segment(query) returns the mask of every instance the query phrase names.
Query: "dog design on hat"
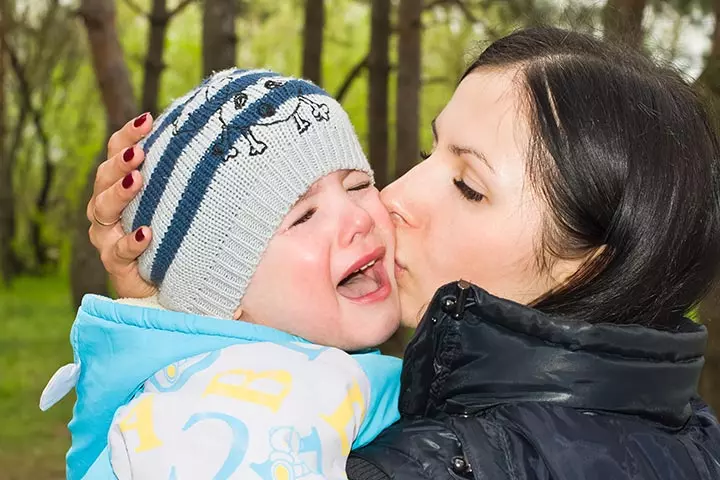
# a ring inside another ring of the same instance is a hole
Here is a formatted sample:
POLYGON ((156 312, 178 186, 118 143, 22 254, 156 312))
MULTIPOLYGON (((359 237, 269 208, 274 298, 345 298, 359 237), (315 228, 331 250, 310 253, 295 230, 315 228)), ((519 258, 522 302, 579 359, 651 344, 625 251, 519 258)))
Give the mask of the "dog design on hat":
POLYGON ((323 92, 308 81, 279 77, 261 78, 249 85, 238 90, 228 89, 228 86, 240 78, 238 70, 207 82, 186 102, 182 113, 173 121, 174 133, 179 134, 196 134, 205 129, 218 132, 212 147, 212 155, 222 155, 226 161, 240 155, 238 141, 241 137, 248 143, 250 156, 262 155, 269 146, 255 136, 254 130, 273 127, 288 122, 293 122, 295 130, 302 135, 312 124, 302 106, 309 107, 310 113, 317 122, 330 120, 328 105, 311 100, 307 94, 323 92), (199 115, 194 112, 206 109, 206 115, 199 115))

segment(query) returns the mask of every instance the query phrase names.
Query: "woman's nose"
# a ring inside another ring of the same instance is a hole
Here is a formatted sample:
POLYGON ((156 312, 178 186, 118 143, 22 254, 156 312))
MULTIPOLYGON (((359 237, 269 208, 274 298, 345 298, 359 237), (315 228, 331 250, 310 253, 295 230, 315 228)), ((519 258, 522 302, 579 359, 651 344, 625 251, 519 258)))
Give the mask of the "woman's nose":
MULTIPOLYGON (((391 218, 397 227, 413 227, 418 226, 419 216, 419 203, 417 197, 417 191, 422 174, 421 170, 422 164, 419 164, 395 181, 382 190, 381 195, 381 199, 390 214, 391 218)), ((428 191, 424 193, 427 195, 428 191)))
POLYGON ((346 203, 346 206, 342 214, 343 218, 341 222, 340 243, 343 247, 350 245, 354 241, 367 235, 372 231, 375 223, 373 217, 361 206, 351 201, 346 203))

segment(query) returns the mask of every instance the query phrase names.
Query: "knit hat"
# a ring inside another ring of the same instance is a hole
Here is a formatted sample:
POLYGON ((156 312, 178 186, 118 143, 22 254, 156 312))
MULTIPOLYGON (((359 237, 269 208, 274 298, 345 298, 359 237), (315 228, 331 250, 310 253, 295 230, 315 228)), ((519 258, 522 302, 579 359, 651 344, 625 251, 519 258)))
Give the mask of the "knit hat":
POLYGON ((146 155, 141 170, 145 182, 143 190, 123 212, 122 223, 126 233, 148 224, 153 230, 152 242, 139 259, 139 270, 142 277, 158 286, 160 304, 169 309, 226 318, 232 318, 271 238, 295 202, 321 177, 341 169, 357 170, 372 173, 347 114, 329 94, 309 81, 285 77, 271 71, 230 69, 212 75, 198 87, 176 101, 155 121, 152 132, 140 143, 146 155))

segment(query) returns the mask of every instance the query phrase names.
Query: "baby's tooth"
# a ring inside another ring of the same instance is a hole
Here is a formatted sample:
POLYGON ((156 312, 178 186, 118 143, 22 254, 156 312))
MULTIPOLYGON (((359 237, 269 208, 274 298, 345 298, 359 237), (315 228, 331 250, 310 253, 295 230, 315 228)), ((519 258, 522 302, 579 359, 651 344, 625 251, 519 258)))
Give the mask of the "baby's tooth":
POLYGON ((376 262, 375 259, 359 269, 360 272, 362 272, 373 266, 376 262))
POLYGON ((374 260, 370 262, 357 270, 353 272, 353 274, 357 273, 361 273, 370 268, 376 263, 376 260, 374 260))

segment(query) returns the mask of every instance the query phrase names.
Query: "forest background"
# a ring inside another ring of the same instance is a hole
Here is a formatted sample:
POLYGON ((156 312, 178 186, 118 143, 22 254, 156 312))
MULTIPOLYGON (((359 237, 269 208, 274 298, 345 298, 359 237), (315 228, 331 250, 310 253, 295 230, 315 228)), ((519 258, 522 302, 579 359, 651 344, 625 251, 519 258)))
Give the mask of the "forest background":
MULTIPOLYGON (((408 170, 431 144, 430 121, 446 103, 470 58, 493 40, 523 26, 541 24, 556 25, 616 40, 675 66, 715 104, 720 95, 720 0, 116 0, 0 0, 0 480, 64 478, 64 456, 69 444, 66 424, 71 415, 72 395, 44 415, 36 407, 41 390, 56 368, 72 360, 68 337, 76 306, 84 293, 112 294, 97 254, 88 241, 85 208, 97 164, 105 159, 105 146, 109 134, 142 111, 157 113, 211 72, 232 66, 264 67, 313 80, 334 95, 348 111, 374 167, 381 187, 408 170)), ((716 289, 698 308, 698 319, 708 325, 711 336, 700 393, 720 411, 720 289, 716 289)), ((386 348, 398 352, 404 339, 400 336, 386 348)))

